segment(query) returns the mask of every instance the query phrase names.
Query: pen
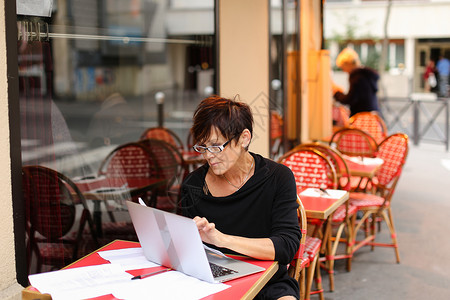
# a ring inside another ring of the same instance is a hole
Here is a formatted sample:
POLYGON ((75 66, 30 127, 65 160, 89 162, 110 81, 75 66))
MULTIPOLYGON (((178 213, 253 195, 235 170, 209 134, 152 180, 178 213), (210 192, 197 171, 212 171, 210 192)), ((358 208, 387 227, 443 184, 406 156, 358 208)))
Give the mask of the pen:
POLYGON ((320 189, 320 190, 322 193, 327 195, 330 196, 330 194, 325 190, 327 189, 321 188, 320 189))
POLYGON ((132 280, 139 279, 143 279, 147 277, 161 273, 172 270, 171 268, 166 268, 168 269, 164 269, 157 271, 145 274, 134 276, 134 277, 130 279, 132 280))

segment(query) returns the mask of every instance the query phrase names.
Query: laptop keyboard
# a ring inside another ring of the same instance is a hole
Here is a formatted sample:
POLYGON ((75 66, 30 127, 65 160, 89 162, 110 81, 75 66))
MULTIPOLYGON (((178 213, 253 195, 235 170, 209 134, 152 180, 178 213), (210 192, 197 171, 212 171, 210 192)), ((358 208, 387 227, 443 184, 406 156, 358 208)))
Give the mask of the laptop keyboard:
POLYGON ((237 273, 237 271, 231 269, 209 262, 212 272, 214 278, 218 277, 235 273, 237 273))

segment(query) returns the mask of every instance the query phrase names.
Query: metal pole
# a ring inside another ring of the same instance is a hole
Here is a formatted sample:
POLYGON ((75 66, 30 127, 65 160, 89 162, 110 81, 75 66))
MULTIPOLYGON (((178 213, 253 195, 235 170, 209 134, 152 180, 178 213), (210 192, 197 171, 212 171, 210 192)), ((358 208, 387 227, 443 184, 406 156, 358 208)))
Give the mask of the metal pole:
POLYGON ((450 150, 449 149, 450 144, 449 137, 449 125, 450 127, 449 120, 449 99, 446 99, 446 107, 445 123, 445 127, 446 143, 446 151, 450 150))
POLYGON ((164 106, 165 94, 162 92, 157 92, 155 95, 155 99, 157 106, 157 117, 158 127, 163 127, 164 119, 164 106))
POLYGON ((419 136, 419 100, 417 100, 413 99, 414 103, 414 107, 413 114, 414 112, 413 121, 413 137, 414 145, 418 145, 420 137, 419 136))

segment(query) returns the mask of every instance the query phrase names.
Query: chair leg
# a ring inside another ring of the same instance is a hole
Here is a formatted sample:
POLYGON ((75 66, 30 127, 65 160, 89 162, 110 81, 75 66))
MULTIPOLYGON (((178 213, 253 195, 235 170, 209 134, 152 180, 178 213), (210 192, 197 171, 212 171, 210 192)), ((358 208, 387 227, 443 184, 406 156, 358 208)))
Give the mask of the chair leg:
POLYGON ((354 230, 356 219, 356 213, 351 216, 352 217, 348 220, 347 229, 347 245, 346 252, 348 256, 347 261, 347 271, 350 272, 352 267, 353 247, 354 247, 355 239, 355 234, 354 230))
POLYGON ((306 267, 301 270, 299 275, 300 275, 298 280, 300 288, 300 300, 305 300, 305 298, 306 290, 305 292, 306 286, 305 281, 306 271, 306 267))
POLYGON ((317 253, 314 259, 310 264, 310 265, 307 269, 307 281, 306 286, 307 290, 305 295, 306 299, 310 299, 310 295, 315 294, 319 294, 319 296, 320 300, 324 300, 323 291, 321 272, 321 270, 319 260, 319 253, 317 253), (315 285, 315 290, 312 290, 312 283, 314 277, 315 285))
POLYGON ((393 220, 391 208, 389 206, 387 209, 387 214, 386 215, 386 210, 384 211, 383 212, 383 216, 388 227, 391 235, 392 243, 393 246, 395 251, 396 259, 397 263, 400 263, 400 258, 399 253, 397 240, 396 233, 393 220))
POLYGON ((356 219, 355 221, 355 225, 353 227, 353 240, 352 253, 353 253, 362 247, 374 240, 374 236, 370 236, 368 231, 370 227, 369 221, 373 214, 374 213, 370 210, 366 210, 368 211, 363 210, 364 214, 362 218, 356 223, 356 219), (364 231, 364 240, 361 240, 357 241, 357 235, 361 227, 364 231))
POLYGON ((321 280, 320 269, 320 265, 318 262, 319 253, 318 252, 312 261, 311 261, 309 266, 306 269, 306 283, 305 300, 309 300, 312 292, 312 283, 314 278, 316 282, 316 290, 312 293, 319 293, 320 295, 321 300, 323 299, 323 290, 321 280))

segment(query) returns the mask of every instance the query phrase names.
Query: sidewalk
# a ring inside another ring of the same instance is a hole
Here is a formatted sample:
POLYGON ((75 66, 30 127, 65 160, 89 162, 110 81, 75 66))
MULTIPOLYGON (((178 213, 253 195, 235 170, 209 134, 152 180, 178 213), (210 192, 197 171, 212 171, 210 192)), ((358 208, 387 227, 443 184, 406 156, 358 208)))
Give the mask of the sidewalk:
MULTIPOLYGON (((401 264, 396 264, 394 249, 377 247, 372 253, 369 247, 364 247, 356 252, 353 258, 352 271, 348 273, 345 268, 345 260, 337 261, 335 269, 335 292, 329 292, 328 275, 322 272, 325 291, 324 295, 326 300, 352 299, 450 299, 450 239, 449 235, 450 227, 450 152, 445 152, 445 146, 425 144, 414 146, 410 143, 409 155, 395 193, 393 197, 392 207, 399 245, 401 264)), ((389 232, 385 225, 377 236, 377 241, 390 241, 389 232)), ((318 295, 313 295, 310 299, 318 299, 318 295)))

